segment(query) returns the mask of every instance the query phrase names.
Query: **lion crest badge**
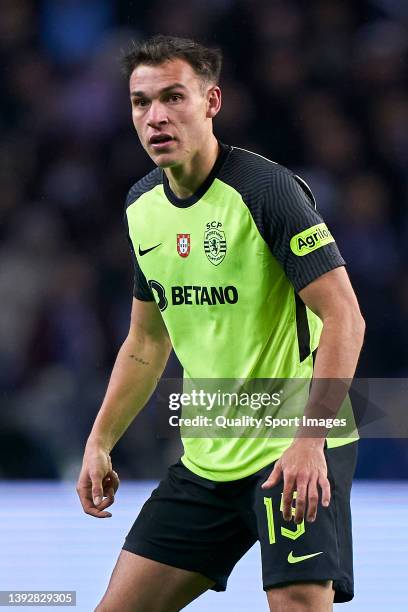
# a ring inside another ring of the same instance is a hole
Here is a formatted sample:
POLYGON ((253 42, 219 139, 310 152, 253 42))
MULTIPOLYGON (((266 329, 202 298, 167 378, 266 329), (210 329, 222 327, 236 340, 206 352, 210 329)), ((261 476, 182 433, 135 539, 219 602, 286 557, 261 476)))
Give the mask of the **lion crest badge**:
POLYGON ((209 261, 216 266, 220 264, 225 258, 227 250, 227 246, 225 233, 222 227, 222 223, 215 221, 213 221, 206 224, 206 229, 204 235, 204 251, 209 261))

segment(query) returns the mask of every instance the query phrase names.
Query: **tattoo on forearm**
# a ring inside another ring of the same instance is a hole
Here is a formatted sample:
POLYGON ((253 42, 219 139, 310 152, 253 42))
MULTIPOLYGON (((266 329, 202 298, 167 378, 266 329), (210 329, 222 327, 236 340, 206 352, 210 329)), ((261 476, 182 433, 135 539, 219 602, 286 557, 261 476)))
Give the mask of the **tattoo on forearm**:
POLYGON ((140 357, 139 357, 135 355, 131 354, 129 357, 140 363, 144 365, 149 365, 149 362, 146 361, 140 357))

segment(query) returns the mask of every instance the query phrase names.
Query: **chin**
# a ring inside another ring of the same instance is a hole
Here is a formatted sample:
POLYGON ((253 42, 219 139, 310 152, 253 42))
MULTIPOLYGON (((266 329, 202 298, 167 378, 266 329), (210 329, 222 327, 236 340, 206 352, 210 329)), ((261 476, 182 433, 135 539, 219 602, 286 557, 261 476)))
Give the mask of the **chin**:
POLYGON ((179 165, 183 161, 179 157, 171 153, 159 153, 151 156, 152 159, 158 167, 162 168, 166 168, 179 165))

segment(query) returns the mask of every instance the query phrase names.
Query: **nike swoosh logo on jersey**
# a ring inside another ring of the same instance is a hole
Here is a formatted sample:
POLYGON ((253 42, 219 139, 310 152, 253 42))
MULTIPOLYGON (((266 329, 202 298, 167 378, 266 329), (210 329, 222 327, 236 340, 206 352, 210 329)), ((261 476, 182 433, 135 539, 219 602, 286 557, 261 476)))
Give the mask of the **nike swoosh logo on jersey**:
POLYGON ((318 555, 323 554, 323 551, 318 552, 302 556, 296 556, 296 558, 293 554, 293 550, 292 552, 291 550, 288 556, 287 561, 292 564, 301 562, 307 559, 314 557, 318 555))
POLYGON ((156 245, 147 249, 143 250, 140 248, 140 244, 139 247, 139 255, 142 256, 146 254, 160 246, 163 243, 160 243, 156 245))

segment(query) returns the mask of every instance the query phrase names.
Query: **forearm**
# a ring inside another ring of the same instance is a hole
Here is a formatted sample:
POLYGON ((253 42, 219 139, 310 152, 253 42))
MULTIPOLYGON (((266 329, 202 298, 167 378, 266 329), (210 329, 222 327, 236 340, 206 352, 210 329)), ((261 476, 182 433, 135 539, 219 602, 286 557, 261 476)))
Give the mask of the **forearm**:
MULTIPOLYGON (((354 376, 364 337, 364 324, 360 316, 345 316, 342 320, 338 317, 329 317, 325 320, 315 361, 313 379, 308 401, 304 413, 304 417, 324 419, 334 418, 339 410, 346 396, 354 376)), ((309 437, 316 436, 316 442, 322 444, 329 430, 325 427, 307 428, 300 427, 296 437, 309 437)))
POLYGON ((156 341, 142 335, 129 334, 119 351, 114 365, 104 400, 97 416, 87 443, 87 449, 94 447, 105 450, 108 454, 137 415, 145 405, 151 396, 164 369, 171 349, 170 344, 162 341, 156 341))

